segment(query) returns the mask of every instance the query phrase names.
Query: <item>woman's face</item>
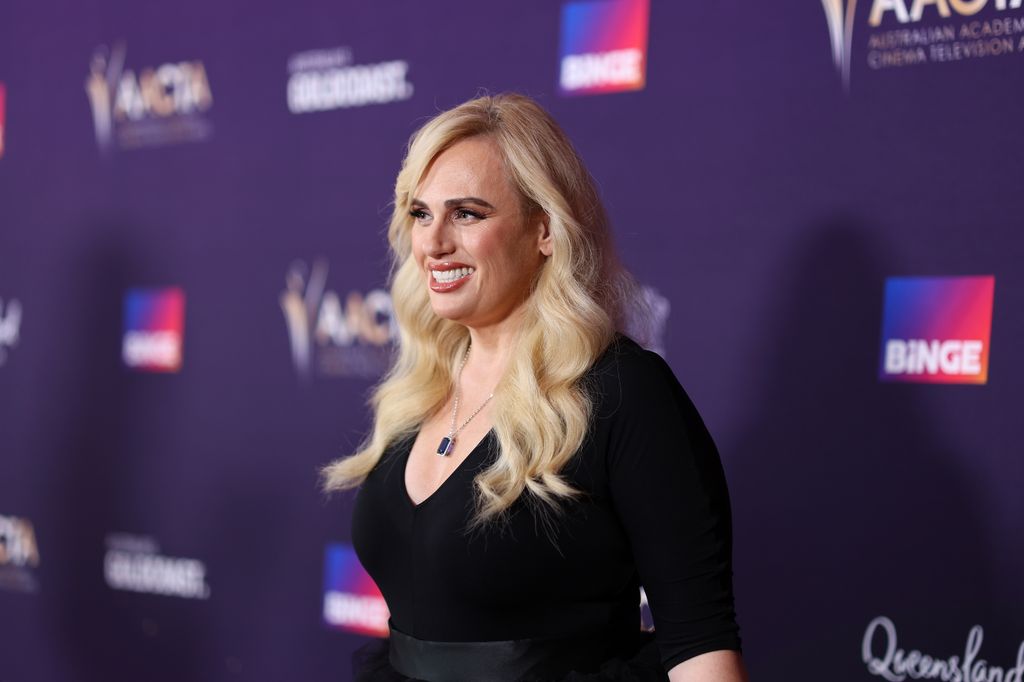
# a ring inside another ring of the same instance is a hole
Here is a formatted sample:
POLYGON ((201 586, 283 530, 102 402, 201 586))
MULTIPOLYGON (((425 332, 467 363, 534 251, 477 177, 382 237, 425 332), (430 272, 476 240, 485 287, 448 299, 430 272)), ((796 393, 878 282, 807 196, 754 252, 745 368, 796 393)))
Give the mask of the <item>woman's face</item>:
POLYGON ((478 329, 497 324, 507 319, 527 298, 532 280, 551 248, 543 215, 524 216, 520 196, 505 170, 498 147, 489 137, 474 137, 460 141, 436 157, 415 192, 411 204, 413 257, 420 266, 434 312, 441 317, 478 329))

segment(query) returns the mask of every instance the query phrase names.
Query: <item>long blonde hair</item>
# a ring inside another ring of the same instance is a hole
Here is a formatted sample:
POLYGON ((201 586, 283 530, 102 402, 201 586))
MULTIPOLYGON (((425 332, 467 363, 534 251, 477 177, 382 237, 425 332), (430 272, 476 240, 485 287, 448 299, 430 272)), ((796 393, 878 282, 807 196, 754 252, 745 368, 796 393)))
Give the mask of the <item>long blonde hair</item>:
POLYGON ((397 357, 370 400, 374 418, 372 433, 356 453, 325 466, 325 489, 336 490, 359 486, 391 443, 415 434, 422 423, 446 403, 455 370, 469 343, 468 329, 433 313, 418 264, 412 256, 410 204, 413 193, 436 156, 460 141, 474 136, 489 136, 501 151, 506 169, 521 195, 526 210, 546 213, 553 251, 541 267, 524 310, 522 328, 507 369, 494 393, 493 427, 499 449, 495 463, 476 476, 476 523, 497 519, 526 491, 548 509, 558 510, 558 502, 577 493, 559 474, 583 443, 591 417, 593 401, 581 379, 624 324, 622 312, 627 301, 636 300, 634 283, 615 258, 607 217, 591 177, 570 142, 551 116, 532 99, 515 93, 475 98, 434 117, 413 135, 395 186, 394 208, 388 232, 392 255, 391 295, 400 332, 397 357))

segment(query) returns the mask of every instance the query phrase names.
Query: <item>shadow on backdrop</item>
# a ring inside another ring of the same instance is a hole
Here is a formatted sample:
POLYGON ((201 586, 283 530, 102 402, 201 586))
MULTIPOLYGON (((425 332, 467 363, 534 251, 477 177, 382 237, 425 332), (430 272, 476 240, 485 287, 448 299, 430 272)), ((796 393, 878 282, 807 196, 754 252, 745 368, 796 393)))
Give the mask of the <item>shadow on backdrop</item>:
MULTIPOLYGON (((861 645, 868 623, 879 615, 894 620, 900 646, 939 656, 962 655, 968 628, 976 622, 998 623, 994 597, 1000 590, 989 583, 980 515, 959 472, 961 458, 944 446, 938 415, 929 412, 925 392, 959 387, 879 382, 878 373, 883 287, 886 276, 904 274, 854 216, 842 216, 808 226, 809 239, 798 247, 778 289, 782 299, 763 315, 764 356, 749 364, 761 367, 762 384, 749 387, 750 400, 729 464, 735 531, 736 590, 746 657, 754 680, 866 679, 870 676, 861 660, 861 645)), ((880 636, 875 646, 880 655, 885 650, 880 636)))
POLYGON ((132 226, 105 221, 87 226, 83 234, 96 235, 74 259, 71 273, 74 318, 65 321, 72 343, 67 343, 61 356, 61 402, 48 408, 54 416, 52 432, 40 434, 46 452, 53 454, 53 470, 39 470, 47 479, 42 487, 53 490, 54 499, 47 522, 60 543, 54 543, 48 563, 48 589, 44 594, 56 649, 62 653, 70 679, 101 682, 123 679, 161 681, 206 679, 200 661, 207 638, 195 625, 194 605, 171 597, 111 590, 104 582, 104 561, 107 537, 114 532, 159 538, 161 510, 147 505, 150 487, 161 485, 147 469, 147 462, 163 455, 158 444, 149 442, 154 417, 146 399, 152 390, 167 390, 126 369, 120 361, 123 297, 128 288, 149 282, 163 269, 147 260, 150 249, 134 243, 132 226))

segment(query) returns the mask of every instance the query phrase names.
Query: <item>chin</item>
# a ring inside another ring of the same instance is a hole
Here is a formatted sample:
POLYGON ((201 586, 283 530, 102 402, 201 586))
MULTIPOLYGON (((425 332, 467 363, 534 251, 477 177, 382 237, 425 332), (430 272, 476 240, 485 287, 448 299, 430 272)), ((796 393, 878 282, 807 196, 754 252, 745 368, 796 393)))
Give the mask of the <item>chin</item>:
POLYGON ((436 316, 453 322, 461 322, 466 316, 466 311, 453 306, 444 306, 432 305, 432 310, 436 316))

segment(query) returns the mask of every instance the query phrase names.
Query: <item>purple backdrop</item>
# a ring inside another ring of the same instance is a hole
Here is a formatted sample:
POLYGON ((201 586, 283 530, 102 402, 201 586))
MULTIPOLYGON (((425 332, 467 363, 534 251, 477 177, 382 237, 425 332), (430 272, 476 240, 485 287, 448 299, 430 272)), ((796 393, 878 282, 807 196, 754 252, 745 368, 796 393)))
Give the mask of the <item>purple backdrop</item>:
MULTIPOLYGON (((364 401, 388 354, 385 228, 392 185, 408 136, 424 119, 485 89, 528 92, 550 109, 572 137, 602 188, 623 256, 662 311, 658 345, 701 410, 720 447, 733 499, 737 606, 749 668, 757 680, 865 680, 900 673, 885 643, 973 669, 1014 669, 1024 631, 1024 467, 1019 397, 1024 362, 1014 355, 1024 333, 1020 180, 1024 102, 1020 89, 1024 9, 1002 2, 903 2, 651 2, 643 87, 592 95, 559 91, 564 2, 449 2, 104 2, 7 3, 0 27, 0 385, 0 680, 349 680, 349 656, 366 638, 324 625, 325 549, 348 541, 351 494, 326 499, 317 492, 317 467, 354 447, 369 424, 364 401), (994 275, 990 373, 984 385, 879 381, 877 367, 887 277, 994 275), (157 302, 147 329, 125 329, 126 296, 169 287, 184 292, 183 324, 157 302), (156 373, 126 366, 122 346, 131 331, 154 359, 184 329, 181 369, 156 373)), ((615 25, 580 38, 600 53, 636 27, 615 25)))

